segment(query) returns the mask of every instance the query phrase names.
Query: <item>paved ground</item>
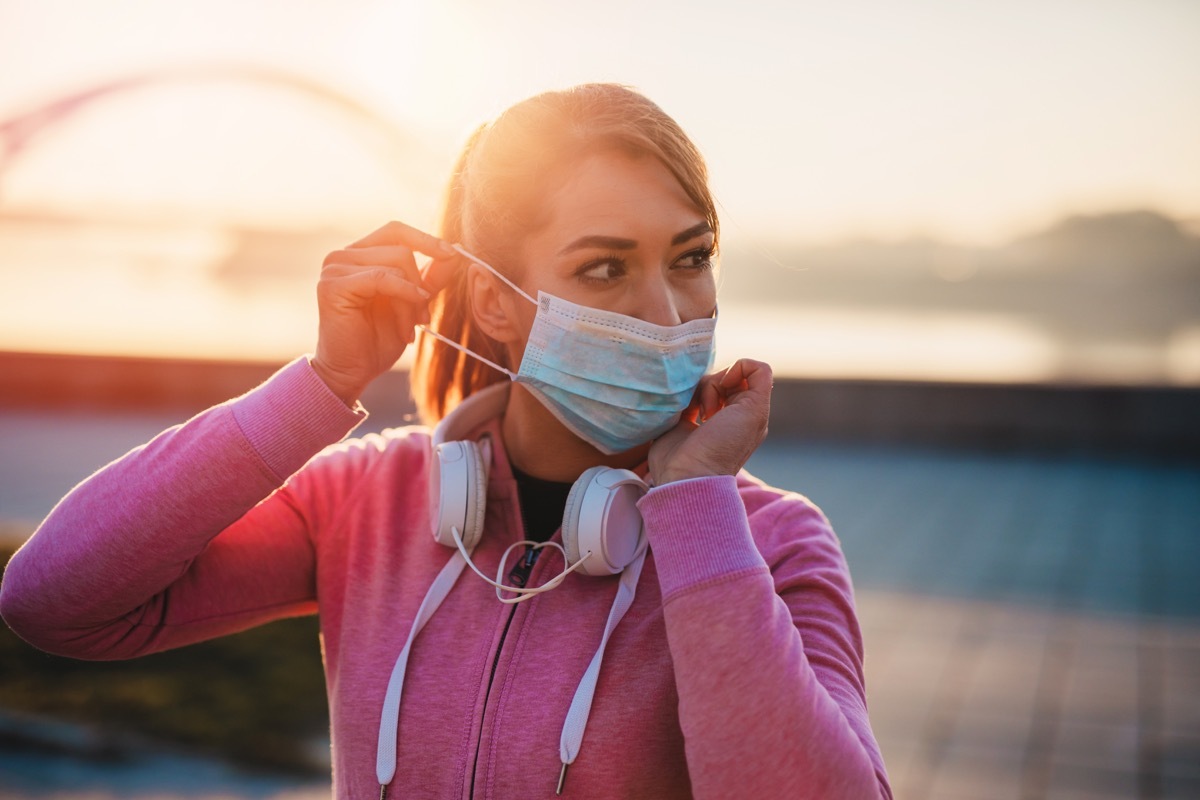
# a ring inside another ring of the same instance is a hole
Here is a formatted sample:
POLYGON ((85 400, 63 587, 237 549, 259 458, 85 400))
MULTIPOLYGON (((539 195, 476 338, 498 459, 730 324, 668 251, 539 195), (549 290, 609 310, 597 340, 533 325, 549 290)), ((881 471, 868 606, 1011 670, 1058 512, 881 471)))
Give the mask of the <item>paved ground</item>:
MULTIPOLYGON (((1172 465, 1146 461, 800 444, 773 440, 756 454, 751 469, 774 484, 805 492, 822 506, 840 533, 854 574, 868 650, 867 668, 872 716, 898 798, 989 800, 993 798, 1200 798, 1200 580, 1200 465, 1172 465)), ((38 519, 78 478, 170 422, 164 419, 0 413, 0 519, 38 519)), ((220 797, 257 796, 222 786, 220 797)), ((117 796, 99 787, 89 797, 117 796)))
POLYGON ((762 449, 751 466, 766 480, 807 493, 821 505, 841 535, 855 577, 867 648, 867 673, 872 717, 898 798, 985 800, 996 798, 1200 798, 1200 580, 1200 468, 1121 460, 807 446, 775 442, 762 449))

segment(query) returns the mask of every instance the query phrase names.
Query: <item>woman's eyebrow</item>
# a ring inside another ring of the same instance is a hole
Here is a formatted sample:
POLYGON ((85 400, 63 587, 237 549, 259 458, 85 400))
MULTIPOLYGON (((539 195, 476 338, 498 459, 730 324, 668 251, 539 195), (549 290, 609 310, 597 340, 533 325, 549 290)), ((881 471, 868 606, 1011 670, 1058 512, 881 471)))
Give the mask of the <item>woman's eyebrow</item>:
MULTIPOLYGON (((626 250, 635 249, 638 245, 636 240, 619 237, 600 235, 587 235, 574 240, 558 252, 560 256, 576 250, 591 248, 626 250)), ((712 229, 708 222, 704 221, 685 230, 673 236, 671 242, 672 246, 681 244, 699 236, 710 233, 712 229)))
POLYGON ((589 235, 578 238, 559 251, 559 256, 577 250, 591 248, 597 248, 627 250, 635 249, 638 245, 635 240, 617 237, 600 235, 589 235))
POLYGON ((692 239, 705 234, 711 233, 712 229, 708 221, 704 221, 683 231, 675 235, 672 239, 671 244, 676 245, 682 244, 692 239))

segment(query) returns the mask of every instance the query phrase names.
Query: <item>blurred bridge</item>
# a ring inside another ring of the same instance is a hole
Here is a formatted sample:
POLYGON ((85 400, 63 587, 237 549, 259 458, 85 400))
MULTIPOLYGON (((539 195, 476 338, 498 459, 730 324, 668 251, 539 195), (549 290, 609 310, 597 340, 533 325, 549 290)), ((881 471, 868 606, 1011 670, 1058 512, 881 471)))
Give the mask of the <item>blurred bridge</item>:
POLYGON ((407 132, 367 105, 326 84, 292 72, 260 65, 214 63, 151 70, 104 82, 72 92, 0 121, 0 182, 6 171, 38 138, 86 108, 117 95, 150 88, 193 83, 228 82, 259 85, 297 93, 383 134, 383 141, 390 144, 379 154, 399 174, 405 174, 412 160, 401 157, 407 148, 410 153, 415 142, 407 132))

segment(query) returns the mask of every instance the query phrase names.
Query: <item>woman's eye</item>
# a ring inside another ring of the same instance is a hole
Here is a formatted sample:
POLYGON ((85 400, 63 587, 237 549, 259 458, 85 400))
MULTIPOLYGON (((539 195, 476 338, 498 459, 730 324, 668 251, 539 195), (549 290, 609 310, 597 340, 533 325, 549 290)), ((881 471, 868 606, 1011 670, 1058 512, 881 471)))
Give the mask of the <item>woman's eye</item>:
POLYGON ((715 250, 711 248, 704 248, 685 253, 676 263, 676 268, 700 270, 707 270, 713 268, 713 261, 715 257, 715 250))
POLYGON ((621 277, 625 271, 623 263, 614 259, 604 259, 590 262, 580 267, 576 274, 577 278, 586 283, 601 284, 613 281, 621 277))

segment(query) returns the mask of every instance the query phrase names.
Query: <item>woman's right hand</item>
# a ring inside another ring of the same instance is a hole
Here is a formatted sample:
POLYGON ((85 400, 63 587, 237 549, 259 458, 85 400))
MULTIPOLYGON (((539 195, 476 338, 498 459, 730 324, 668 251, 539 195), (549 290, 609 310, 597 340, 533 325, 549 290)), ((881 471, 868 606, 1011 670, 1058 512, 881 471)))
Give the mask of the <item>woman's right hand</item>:
POLYGON ((316 373, 348 406, 353 406, 369 383, 394 365, 415 337, 415 325, 429 323, 428 300, 448 284, 458 264, 459 255, 447 242, 399 222, 390 222, 364 238, 326 256, 318 285, 319 331, 316 352, 310 363, 316 373), (433 257, 423 274, 416 268, 415 252, 433 257))

